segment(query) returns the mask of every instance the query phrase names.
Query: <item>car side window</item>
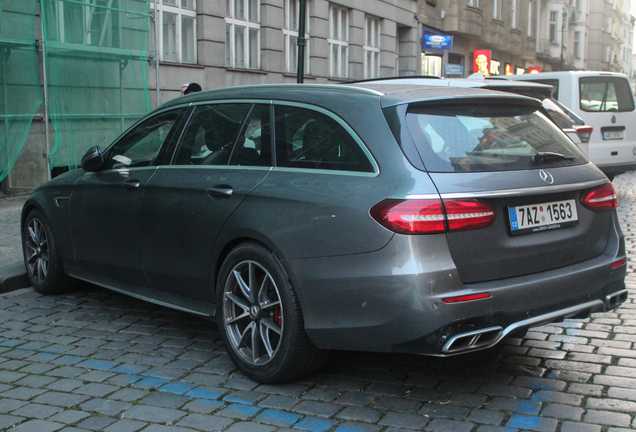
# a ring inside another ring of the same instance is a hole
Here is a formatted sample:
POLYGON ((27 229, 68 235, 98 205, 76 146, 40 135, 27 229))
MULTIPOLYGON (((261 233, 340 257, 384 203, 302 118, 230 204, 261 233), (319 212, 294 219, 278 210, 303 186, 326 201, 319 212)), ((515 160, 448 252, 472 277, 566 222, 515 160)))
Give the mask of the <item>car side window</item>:
POLYGON ((108 169, 115 168, 138 167, 150 166, 156 164, 155 160, 174 126, 177 119, 182 111, 182 109, 177 109, 159 114, 139 124, 117 142, 109 151, 108 169))
POLYGON ((275 106, 276 121, 275 125, 276 137, 276 162, 278 167, 284 167, 335 170, 363 172, 373 172, 373 166, 364 152, 347 130, 340 124, 330 117, 322 113, 308 109, 289 106, 275 106))
POLYGON ((172 165, 227 165, 234 144, 252 104, 216 104, 215 105, 197 106, 190 119, 177 149, 172 165))
POLYGON ((238 138, 230 159, 230 165, 251 166, 272 166, 270 105, 255 104, 238 138))

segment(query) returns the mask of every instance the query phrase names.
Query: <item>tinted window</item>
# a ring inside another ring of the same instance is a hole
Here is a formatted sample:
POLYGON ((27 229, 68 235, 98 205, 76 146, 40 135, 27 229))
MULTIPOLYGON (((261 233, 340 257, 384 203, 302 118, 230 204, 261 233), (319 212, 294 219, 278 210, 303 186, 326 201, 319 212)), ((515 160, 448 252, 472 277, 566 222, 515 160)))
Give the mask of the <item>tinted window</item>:
POLYGON ((579 79, 580 89, 580 108, 585 111, 594 112, 619 111, 634 111, 634 102, 631 89, 627 80, 619 77, 599 76, 601 77, 583 77, 579 79))
POLYGON ((288 106, 275 106, 276 124, 276 166, 285 167, 366 172, 374 172, 373 167, 368 158, 352 136, 338 122, 326 115, 312 110, 288 106))
POLYGON ((144 121, 135 127, 123 137, 110 149, 109 154, 108 168, 138 167, 154 165, 156 158, 174 126, 177 119, 182 111, 182 109, 178 109, 162 113, 144 121))
POLYGON ((557 79, 524 79, 526 81, 543 84, 552 86, 552 96, 556 99, 558 99, 559 93, 559 80, 557 79))
POLYGON ((565 129, 571 129, 573 126, 573 120, 556 104, 552 100, 548 99, 544 99, 542 103, 543 107, 546 111, 550 117, 560 128, 565 129))
POLYGON ((197 106, 189 121, 177 150, 173 164, 180 165, 226 165, 229 159, 233 145, 241 129, 243 123, 251 107, 251 104, 217 104, 219 105, 197 106))
POLYGON ((230 165, 253 166, 272 166, 272 161, 271 150, 272 144, 271 140, 270 113, 270 105, 254 105, 254 106, 238 138, 237 142, 230 159, 230 165))
POLYGON ((574 165, 587 162, 585 157, 559 128, 540 112, 526 106, 481 105, 444 106, 410 105, 406 115, 406 121, 408 129, 427 170, 437 172, 492 171, 531 169, 537 167, 532 158, 539 152, 554 152, 573 158, 573 160, 544 160, 542 164, 550 167, 574 165))

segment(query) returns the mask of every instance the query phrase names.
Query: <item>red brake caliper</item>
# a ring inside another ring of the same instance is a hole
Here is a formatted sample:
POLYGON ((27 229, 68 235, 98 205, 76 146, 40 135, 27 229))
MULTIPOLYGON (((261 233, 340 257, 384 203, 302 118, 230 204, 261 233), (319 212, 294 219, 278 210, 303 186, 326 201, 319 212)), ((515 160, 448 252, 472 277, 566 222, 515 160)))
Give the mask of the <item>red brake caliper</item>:
POLYGON ((280 306, 277 306, 274 311, 274 315, 273 319, 276 324, 280 327, 282 327, 282 314, 280 306))

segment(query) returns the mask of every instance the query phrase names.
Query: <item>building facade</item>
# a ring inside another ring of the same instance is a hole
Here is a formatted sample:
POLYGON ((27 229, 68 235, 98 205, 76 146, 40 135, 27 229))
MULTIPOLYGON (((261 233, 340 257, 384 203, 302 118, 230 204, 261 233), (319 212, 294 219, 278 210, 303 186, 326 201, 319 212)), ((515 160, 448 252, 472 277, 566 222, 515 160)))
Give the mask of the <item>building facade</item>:
MULTIPOLYGON (((125 24, 122 34, 122 23, 147 23, 147 68, 141 72, 145 81, 150 108, 179 96, 182 84, 196 82, 204 89, 253 84, 296 83, 297 77, 300 0, 129 0, 112 3, 106 0, 41 0, 51 12, 48 16, 56 18, 55 37, 43 45, 57 48, 62 53, 89 53, 116 60, 127 77, 131 75, 130 61, 119 54, 127 41, 125 24), (133 7, 150 11, 146 16, 131 15, 129 9, 133 7)), ((417 0, 306 0, 306 36, 305 83, 339 83, 371 78, 416 74, 420 69, 420 31, 417 0)), ((41 108, 33 123, 17 159, 0 185, 6 194, 34 189, 52 175, 78 163, 93 134, 95 121, 81 120, 88 115, 80 110, 64 114, 68 128, 48 127, 41 108), (70 162, 57 166, 52 164, 49 149, 53 141, 70 162), (85 138, 71 140, 61 136, 75 125, 85 134, 85 138)), ((108 114, 90 113, 93 118, 108 115, 110 120, 101 121, 101 130, 108 132, 110 123, 117 123, 118 130, 98 142, 105 148, 134 118, 130 114, 124 119, 121 93, 131 88, 120 80, 119 91, 100 99, 115 106, 108 114)), ((77 86, 68 85, 68 101, 76 100, 77 86)), ((38 25, 34 38, 41 42, 43 33, 38 25)), ((61 85, 54 88, 58 96, 64 97, 61 85)), ((112 74, 105 71, 103 80, 108 83, 112 74)), ((47 76, 39 56, 41 75, 47 76)), ((18 8, 21 0, 11 0, 18 8)))
POLYGON ((574 70, 595 70, 619 72, 631 75, 632 69, 631 61, 634 20, 630 13, 630 1, 626 0, 420 0, 419 18, 421 22, 423 35, 432 34, 453 36, 452 48, 444 50, 432 49, 422 46, 422 73, 433 75, 453 77, 466 77, 478 69, 475 52, 485 53, 489 56, 488 75, 499 75, 523 73, 535 68, 541 71, 574 70))
MULTIPOLYGON (((176 0, 157 0, 156 34, 150 49, 159 55, 159 75, 160 100, 165 101, 179 95, 180 84, 197 81, 204 89, 250 84, 296 82, 299 17, 299 0, 229 0, 225 1, 183 0, 178 7, 176 0)), ((306 39, 305 83, 334 83, 371 78, 414 74, 419 68, 419 28, 417 20, 418 0, 306 0, 306 39)), ((151 95, 156 94, 156 77, 151 69, 150 76, 151 95)))

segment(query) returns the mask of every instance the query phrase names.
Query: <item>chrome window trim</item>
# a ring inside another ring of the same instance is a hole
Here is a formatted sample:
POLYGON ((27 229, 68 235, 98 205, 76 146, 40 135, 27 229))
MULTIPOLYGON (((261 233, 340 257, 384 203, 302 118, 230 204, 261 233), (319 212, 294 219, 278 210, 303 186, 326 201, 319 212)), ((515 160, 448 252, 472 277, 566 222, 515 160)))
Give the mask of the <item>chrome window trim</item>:
POLYGON ((318 169, 304 168, 282 167, 273 167, 272 172, 293 172, 307 174, 328 174, 349 176, 364 177, 377 177, 379 173, 373 172, 364 172, 354 171, 338 170, 318 169))
POLYGON ((444 193, 439 195, 435 194, 430 194, 418 195, 416 194, 394 197, 398 199, 436 199, 440 197, 444 199, 498 198, 527 195, 539 195, 544 194, 566 192, 576 190, 581 190, 603 185, 610 182, 606 179, 600 179, 591 181, 571 184, 551 186, 544 186, 536 187, 501 190, 470 192, 444 193))
POLYGON ((184 169, 188 170, 193 169, 197 170, 206 169, 218 169, 247 170, 266 171, 270 171, 274 168, 270 166, 253 166, 231 165, 161 165, 156 168, 161 169, 184 169))

